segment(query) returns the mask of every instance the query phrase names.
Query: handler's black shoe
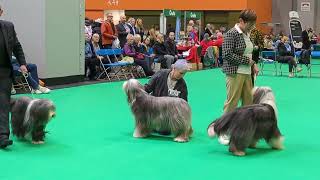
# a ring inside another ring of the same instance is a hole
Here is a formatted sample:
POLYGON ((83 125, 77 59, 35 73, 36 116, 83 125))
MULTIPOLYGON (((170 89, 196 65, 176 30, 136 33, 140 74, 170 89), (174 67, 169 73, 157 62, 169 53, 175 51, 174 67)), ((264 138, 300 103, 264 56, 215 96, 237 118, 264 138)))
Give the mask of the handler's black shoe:
POLYGON ((3 149, 4 149, 8 146, 12 145, 13 143, 13 141, 7 138, 3 138, 2 140, 0 137, 0 148, 3 149))

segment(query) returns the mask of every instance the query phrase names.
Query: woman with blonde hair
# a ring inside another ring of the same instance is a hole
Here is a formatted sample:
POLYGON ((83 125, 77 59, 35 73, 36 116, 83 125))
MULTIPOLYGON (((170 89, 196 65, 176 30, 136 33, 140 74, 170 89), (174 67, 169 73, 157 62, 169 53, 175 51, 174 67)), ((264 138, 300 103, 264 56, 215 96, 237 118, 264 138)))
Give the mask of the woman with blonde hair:
POLYGON ((151 46, 153 46, 157 39, 157 36, 154 28, 152 28, 149 30, 149 34, 150 42, 151 46))
POLYGON ((294 60, 293 53, 293 46, 292 46, 288 43, 289 39, 287 36, 282 36, 281 40, 277 47, 279 56, 277 57, 277 61, 280 63, 288 63, 289 67, 289 76, 290 78, 294 77, 293 70, 293 68, 296 68, 297 72, 303 71, 302 70, 302 68, 298 67, 296 61, 294 60))
POLYGON ((142 40, 144 36, 144 31, 143 22, 141 18, 138 18, 136 21, 136 22, 135 26, 137 31, 136 30, 136 34, 139 34, 141 37, 142 40))

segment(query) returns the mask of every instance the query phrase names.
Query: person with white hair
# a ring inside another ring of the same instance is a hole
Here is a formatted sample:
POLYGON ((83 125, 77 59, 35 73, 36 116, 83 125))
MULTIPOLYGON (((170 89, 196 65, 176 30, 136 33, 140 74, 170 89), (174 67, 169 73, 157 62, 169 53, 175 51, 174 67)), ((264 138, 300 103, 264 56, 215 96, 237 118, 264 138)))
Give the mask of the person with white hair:
MULTIPOLYGON (((146 55, 137 51, 135 47, 134 37, 132 34, 128 34, 127 38, 127 42, 124 46, 123 51, 124 49, 124 55, 127 56, 132 57, 134 60, 135 64, 141 66, 143 69, 146 76, 152 76, 154 73, 151 67, 151 63, 150 58, 146 55)), ((138 35, 135 36, 139 38, 138 41, 140 42, 140 35, 136 34, 138 35)))
POLYGON ((154 96, 159 97, 165 96, 178 97, 188 101, 188 92, 186 83, 184 79, 183 78, 189 69, 189 66, 186 60, 182 59, 179 59, 173 64, 171 69, 162 69, 152 76, 148 83, 144 85, 145 91, 149 93, 154 96))

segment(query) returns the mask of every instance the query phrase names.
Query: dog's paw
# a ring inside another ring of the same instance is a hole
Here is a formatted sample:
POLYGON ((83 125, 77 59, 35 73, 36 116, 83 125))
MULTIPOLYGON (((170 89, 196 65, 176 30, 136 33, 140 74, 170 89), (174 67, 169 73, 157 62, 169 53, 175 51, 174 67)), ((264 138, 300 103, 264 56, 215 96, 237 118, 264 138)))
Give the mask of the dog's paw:
POLYGON ((143 138, 147 137, 147 134, 143 134, 140 132, 136 130, 133 134, 133 137, 136 138, 143 138))
POLYGON ((145 138, 146 136, 147 135, 135 134, 134 132, 133 137, 136 138, 145 138))
POLYGON ((274 138, 269 141, 269 144, 273 149, 282 150, 284 149, 283 143, 284 139, 282 136, 278 138, 274 138))
POLYGON ((37 145, 44 144, 44 141, 32 141, 32 145, 33 144, 37 145))
POLYGON ((183 142, 187 142, 190 140, 188 138, 178 137, 177 137, 173 139, 175 140, 173 141, 183 143, 183 142))
POLYGON ((232 152, 234 154, 232 155, 239 156, 245 156, 245 152, 241 151, 236 151, 232 152))

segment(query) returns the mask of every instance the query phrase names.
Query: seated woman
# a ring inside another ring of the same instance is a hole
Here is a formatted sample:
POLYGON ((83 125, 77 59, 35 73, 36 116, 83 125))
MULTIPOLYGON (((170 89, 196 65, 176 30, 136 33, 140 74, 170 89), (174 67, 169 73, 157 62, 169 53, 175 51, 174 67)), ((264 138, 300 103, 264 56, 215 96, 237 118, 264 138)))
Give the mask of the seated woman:
POLYGON ((156 56, 155 55, 153 51, 153 47, 151 46, 151 42, 150 37, 146 37, 144 40, 144 44, 146 48, 147 54, 148 56, 152 57, 156 56))
POLYGON ((205 33, 203 39, 200 44, 201 48, 202 47, 200 55, 203 60, 203 58, 206 52, 208 47, 213 46, 214 46, 214 43, 211 39, 208 33, 205 33))
POLYGON ((294 77, 293 71, 293 67, 294 67, 298 70, 296 71, 299 72, 302 70, 300 67, 297 67, 297 64, 295 60, 294 61, 293 52, 293 48, 288 42, 288 37, 284 36, 283 36, 277 47, 278 51, 278 54, 277 61, 281 63, 288 63, 289 67, 289 78, 294 77))
POLYGON ((175 57, 171 55, 169 55, 165 45, 164 42, 164 38, 163 34, 158 34, 157 36, 157 40, 154 45, 153 47, 154 49, 155 56, 161 64, 161 68, 170 69, 172 64, 174 63, 175 57))
POLYGON ((141 41, 141 36, 139 34, 135 34, 137 35, 134 35, 134 47, 136 52, 139 53, 144 54, 147 60, 148 60, 148 55, 147 48, 141 41))
MULTIPOLYGON (((28 63, 26 66, 28 70, 29 73, 26 79, 27 79, 28 83, 31 87, 32 89, 32 93, 40 94, 45 93, 45 94, 50 92, 51 90, 48 88, 40 86, 39 81, 39 79, 37 71, 37 65, 35 64, 28 63)), ((14 56, 13 55, 12 60, 13 72, 14 76, 21 76, 22 74, 20 70, 20 66, 18 62, 14 56)), ((12 89, 12 93, 16 92, 14 91, 16 90, 12 89)))
POLYGON ((135 50, 134 41, 134 37, 132 34, 128 34, 127 37, 127 42, 124 46, 124 54, 125 56, 129 56, 133 58, 135 63, 136 64, 142 67, 144 71, 147 76, 152 76, 154 73, 151 68, 151 66, 150 62, 147 57, 147 56, 143 54, 138 52, 135 50))
MULTIPOLYGON (((86 39, 85 46, 85 77, 88 78, 90 79, 88 80, 96 80, 97 70, 96 68, 100 63, 98 58, 104 58, 96 55, 96 50, 99 50, 100 48, 99 46, 94 47, 88 34, 85 34, 85 41, 86 39)), ((95 38, 93 37, 98 37, 96 36, 91 37, 94 39, 91 40, 95 41, 95 38)), ((96 33, 95 35, 97 35, 96 33)), ((99 40, 98 41, 99 43, 99 40)))

